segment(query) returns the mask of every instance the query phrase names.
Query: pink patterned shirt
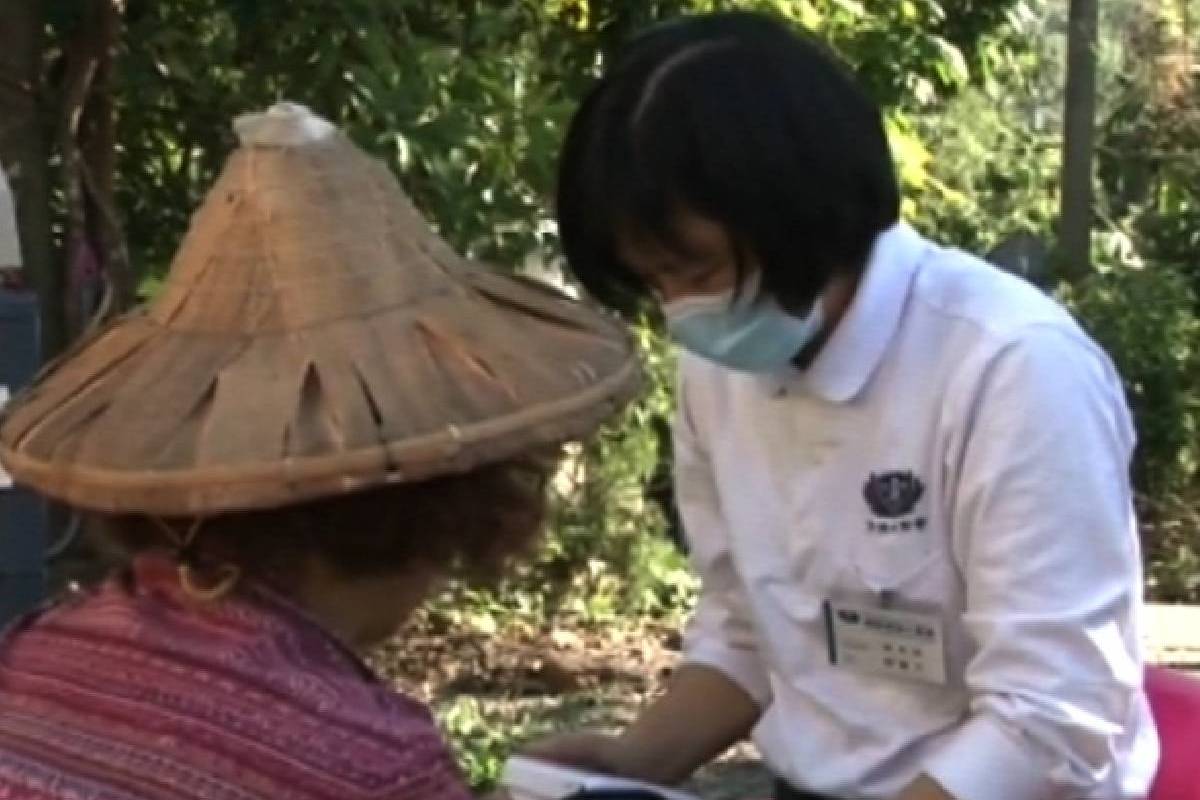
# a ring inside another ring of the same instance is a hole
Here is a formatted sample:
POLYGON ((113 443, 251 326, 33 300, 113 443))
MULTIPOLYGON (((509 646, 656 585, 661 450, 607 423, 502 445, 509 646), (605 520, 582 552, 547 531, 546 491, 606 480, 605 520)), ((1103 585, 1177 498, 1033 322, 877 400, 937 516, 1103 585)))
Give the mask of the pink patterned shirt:
POLYGON ((173 563, 145 556, 136 563, 128 580, 111 580, 96 592, 63 602, 24 621, 0 640, 0 800, 188 800, 466 800, 470 797, 426 708, 379 683, 353 655, 290 603, 264 588, 251 585, 221 603, 198 603, 182 592, 173 563))

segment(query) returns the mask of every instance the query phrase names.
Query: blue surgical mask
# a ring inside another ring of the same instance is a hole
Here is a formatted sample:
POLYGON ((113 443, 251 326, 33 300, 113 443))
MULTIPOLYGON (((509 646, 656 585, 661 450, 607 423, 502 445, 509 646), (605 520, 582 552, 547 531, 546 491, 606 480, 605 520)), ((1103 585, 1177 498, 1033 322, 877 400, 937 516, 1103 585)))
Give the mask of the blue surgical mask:
POLYGON ((755 272, 735 299, 732 289, 718 294, 688 297, 664 303, 662 307, 669 332, 678 343, 694 353, 731 369, 754 373, 776 372, 787 367, 800 351, 815 339, 826 323, 819 297, 807 315, 796 316, 782 309, 775 300, 762 292, 760 274, 755 272))

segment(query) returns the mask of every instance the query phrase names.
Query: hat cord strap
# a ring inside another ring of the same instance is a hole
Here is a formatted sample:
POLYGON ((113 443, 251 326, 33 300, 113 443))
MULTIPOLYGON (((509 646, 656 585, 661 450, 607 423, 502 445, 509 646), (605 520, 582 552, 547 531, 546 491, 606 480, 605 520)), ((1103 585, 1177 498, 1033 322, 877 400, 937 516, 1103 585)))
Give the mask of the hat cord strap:
POLYGON ((232 592, 242 575, 242 569, 236 565, 228 563, 223 563, 216 568, 220 576, 216 581, 208 585, 203 585, 197 578, 195 568, 190 564, 182 562, 179 566, 180 584, 185 593, 194 599, 206 602, 213 602, 223 599, 232 592))
POLYGON ((194 519, 186 532, 182 535, 171 525, 157 517, 152 517, 154 522, 175 547, 175 558, 179 562, 178 569, 180 585, 186 594, 194 599, 206 602, 214 602, 227 596, 234 588, 242 575, 242 570, 239 566, 227 562, 221 564, 215 568, 220 577, 214 582, 207 585, 198 578, 198 571, 194 561, 196 539, 205 520, 199 517, 194 519))

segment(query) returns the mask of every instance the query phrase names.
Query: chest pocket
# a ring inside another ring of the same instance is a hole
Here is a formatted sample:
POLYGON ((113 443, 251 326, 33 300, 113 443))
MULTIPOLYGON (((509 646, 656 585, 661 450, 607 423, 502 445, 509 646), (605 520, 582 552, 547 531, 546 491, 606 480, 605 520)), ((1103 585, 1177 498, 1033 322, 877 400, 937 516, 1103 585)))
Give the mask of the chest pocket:
POLYGON ((861 485, 861 498, 852 506, 859 510, 857 526, 849 550, 852 570, 865 588, 874 591, 896 591, 902 594, 920 594, 919 588, 913 591, 941 556, 939 537, 940 521, 929 511, 934 507, 926 479, 912 470, 899 469, 871 472, 861 485))

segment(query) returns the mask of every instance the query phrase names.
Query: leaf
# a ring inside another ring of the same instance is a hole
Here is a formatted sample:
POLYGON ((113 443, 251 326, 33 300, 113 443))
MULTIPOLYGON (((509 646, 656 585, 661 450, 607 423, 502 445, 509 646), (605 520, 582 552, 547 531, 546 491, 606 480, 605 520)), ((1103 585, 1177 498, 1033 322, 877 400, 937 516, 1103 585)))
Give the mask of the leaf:
POLYGON ((832 4, 844 13, 855 19, 860 19, 868 16, 867 10, 863 3, 858 0, 831 0, 832 4))
POLYGON ((938 36, 931 37, 944 61, 943 66, 939 71, 948 83, 960 85, 968 83, 970 79, 970 72, 967 62, 960 49, 942 37, 938 36))
POLYGON ((822 15, 811 0, 797 0, 797 2, 786 4, 791 10, 790 16, 801 24, 804 28, 815 31, 820 29, 824 20, 822 15))
POLYGON ((885 124, 889 145, 899 169, 901 180, 908 188, 919 189, 924 185, 928 177, 927 165, 932 161, 932 155, 917 135, 913 134, 900 115, 893 114, 886 117, 885 124))

